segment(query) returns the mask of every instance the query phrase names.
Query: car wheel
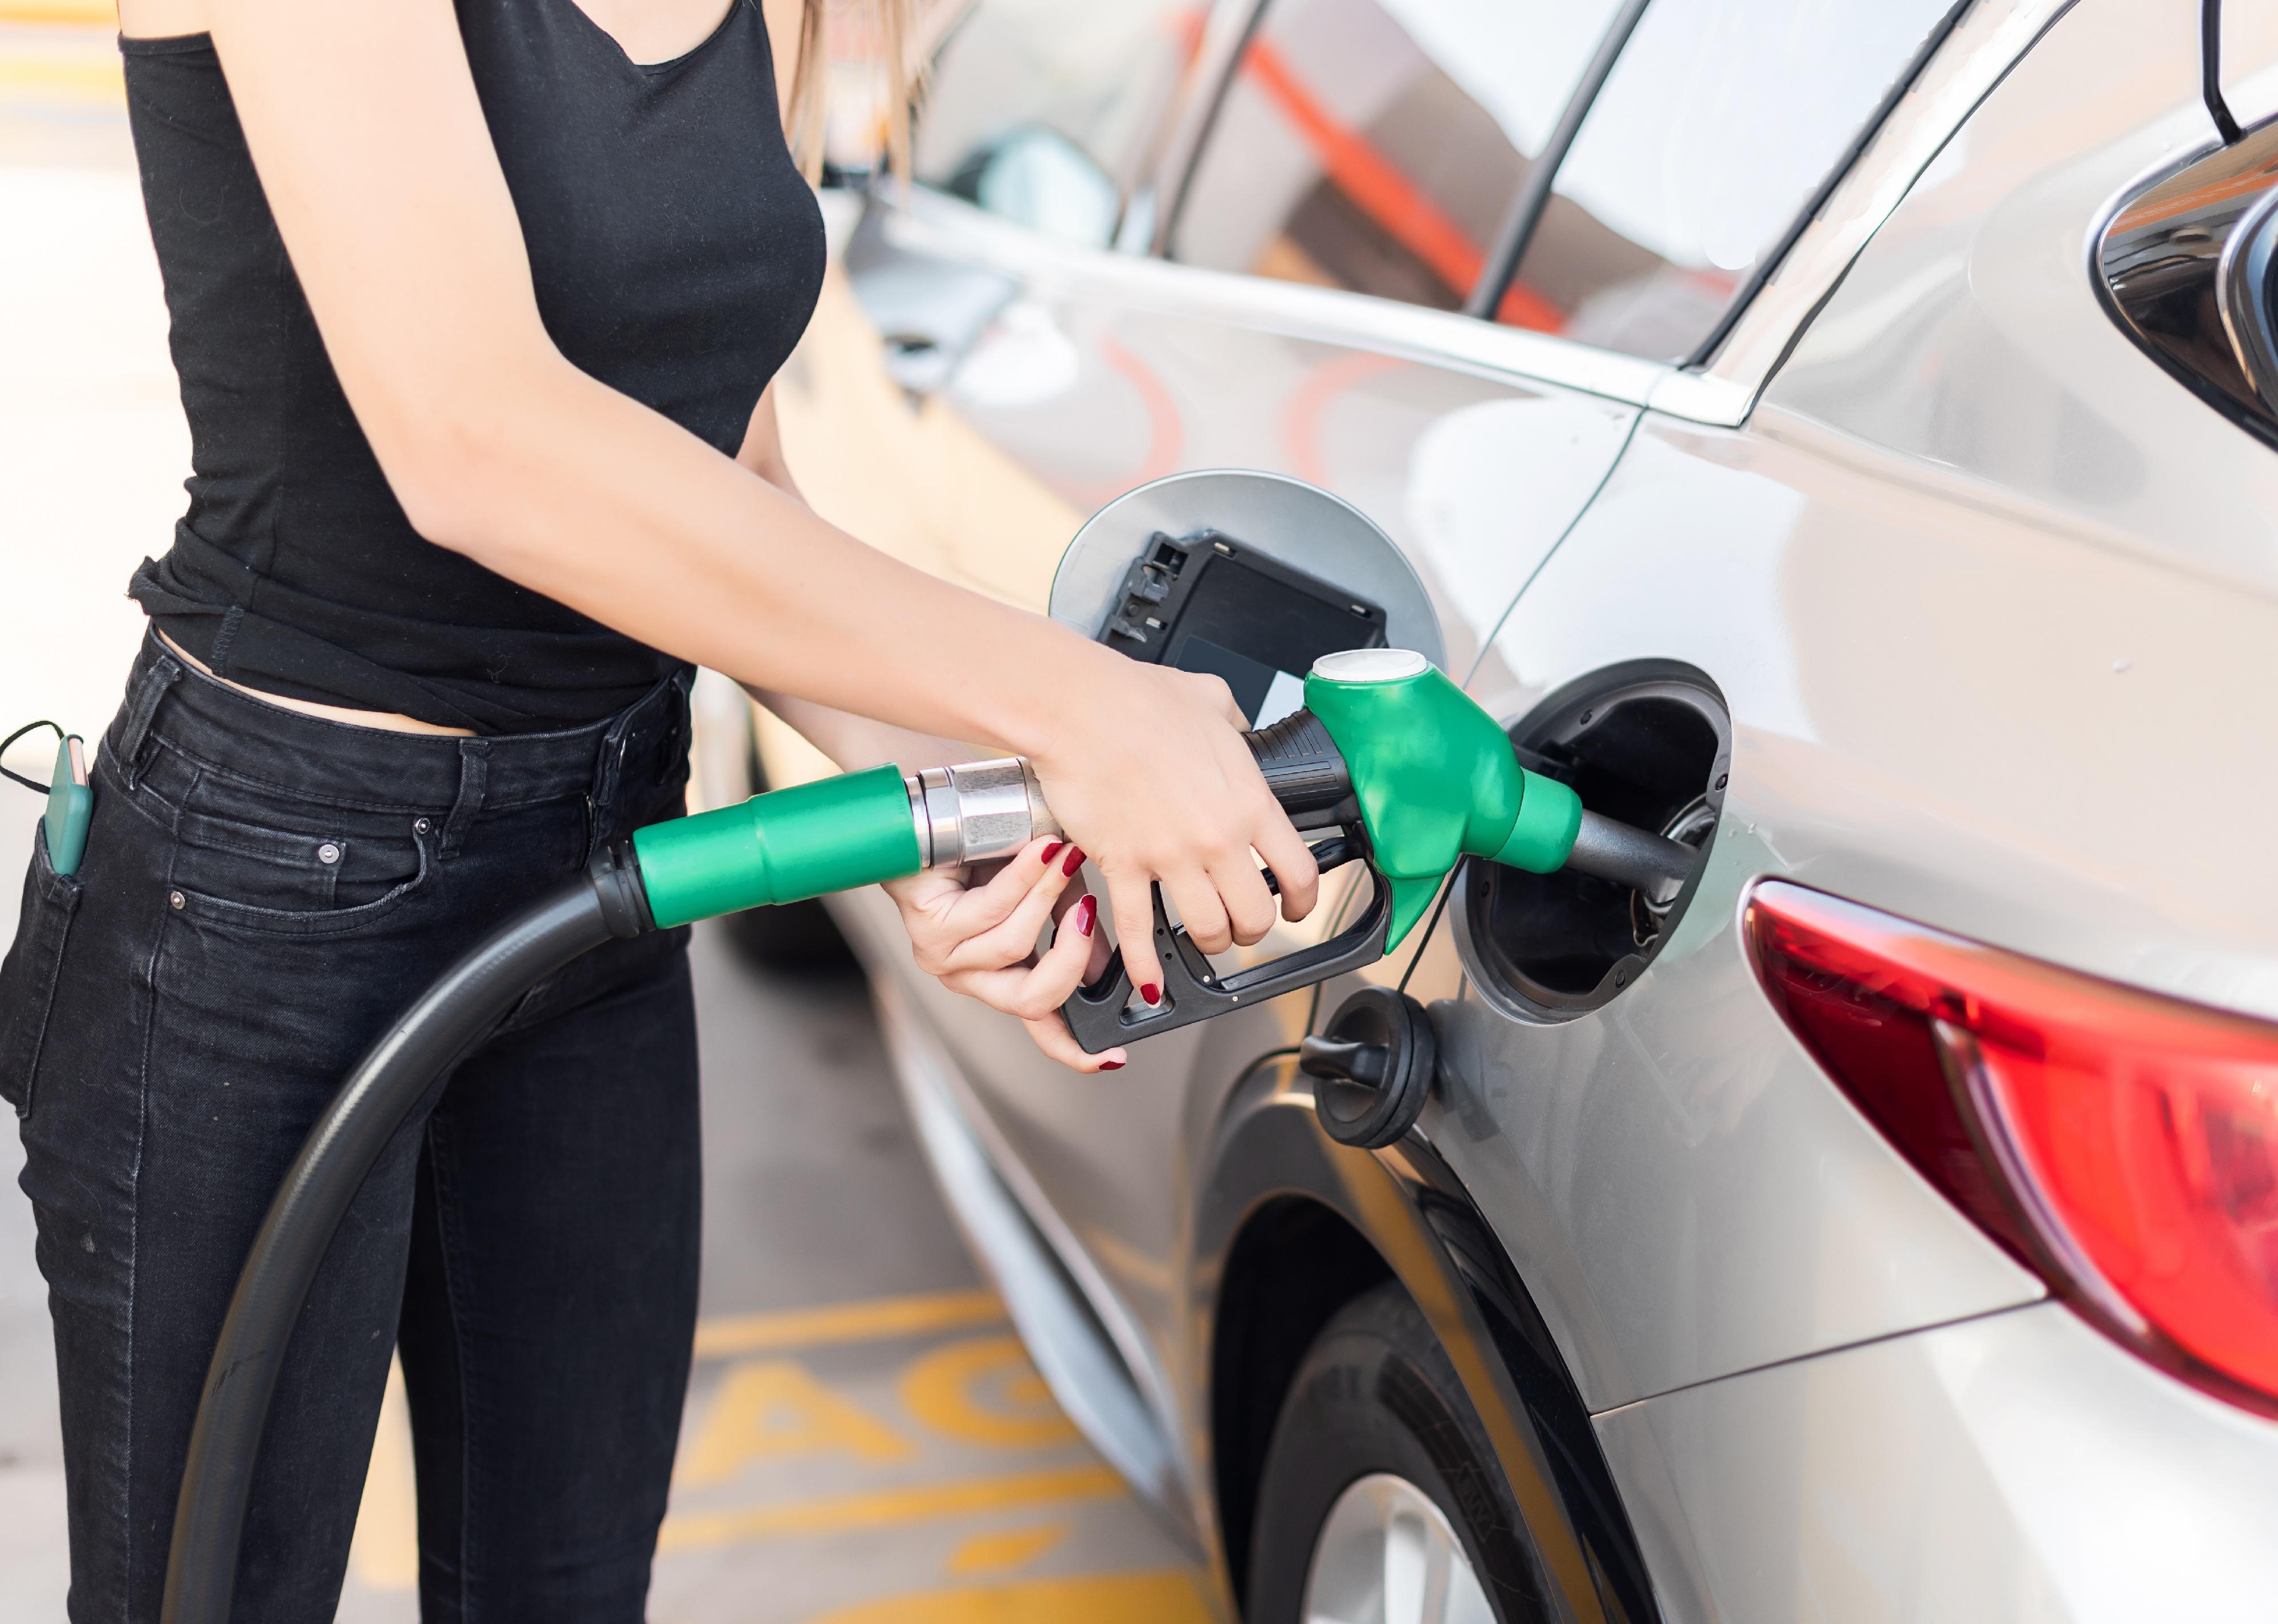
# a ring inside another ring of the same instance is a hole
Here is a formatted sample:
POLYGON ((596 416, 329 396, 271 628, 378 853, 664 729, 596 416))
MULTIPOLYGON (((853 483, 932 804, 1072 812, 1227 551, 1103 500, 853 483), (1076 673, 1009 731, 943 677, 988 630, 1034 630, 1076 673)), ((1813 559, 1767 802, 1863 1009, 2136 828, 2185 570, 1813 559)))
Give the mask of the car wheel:
POLYGON ((1500 1468, 1447 1356, 1406 1291, 1394 1282, 1372 1290, 1340 1310, 1310 1346, 1283 1405, 1263 1469, 1249 1569, 1247 1624, 1527 1624, 1548 1617, 1529 1540, 1500 1468))
MULTIPOLYGON (((757 907, 725 916, 721 927, 739 957, 753 967, 780 975, 820 979, 855 974, 858 963, 823 903, 819 898, 783 905, 757 907)), ((745 796, 762 792, 768 787, 757 744, 746 721, 745 735, 745 796)))

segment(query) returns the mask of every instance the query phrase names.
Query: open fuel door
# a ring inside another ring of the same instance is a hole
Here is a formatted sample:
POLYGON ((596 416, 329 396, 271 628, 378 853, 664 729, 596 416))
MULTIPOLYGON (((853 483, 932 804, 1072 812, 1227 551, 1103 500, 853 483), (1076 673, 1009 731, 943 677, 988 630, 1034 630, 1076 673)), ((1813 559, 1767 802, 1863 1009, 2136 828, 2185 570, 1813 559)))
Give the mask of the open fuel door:
POLYGON ((1174 475, 1138 487, 1101 507, 1072 540, 1054 578, 1050 609, 1054 619, 1135 659, 1224 677, 1254 728, 1268 726, 1300 707, 1303 675, 1321 654, 1372 647, 1411 648, 1444 669, 1446 658, 1440 628, 1422 582, 1387 535, 1358 509, 1319 487, 1280 475, 1252 470, 1204 470, 1174 475))

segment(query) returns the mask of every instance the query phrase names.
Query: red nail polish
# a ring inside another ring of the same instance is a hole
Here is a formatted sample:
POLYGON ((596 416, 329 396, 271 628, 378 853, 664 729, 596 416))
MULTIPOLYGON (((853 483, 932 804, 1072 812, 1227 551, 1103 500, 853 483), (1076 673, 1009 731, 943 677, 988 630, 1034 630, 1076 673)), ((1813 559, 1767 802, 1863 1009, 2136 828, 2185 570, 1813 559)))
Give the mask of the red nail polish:
POLYGON ((1159 986, 1154 982, 1142 985, 1139 990, 1143 1001, 1150 1007, 1159 1004, 1161 996, 1159 986))
POLYGON ((1117 1071, 1122 1069, 1126 1063, 1120 1061, 1110 1061, 1102 1063, 1097 1069, 1104 1071, 1117 1071))
POLYGON ((1059 841, 1053 841, 1048 844, 1042 854, 1041 860, 1044 865, 1049 866, 1056 854, 1060 851, 1065 842, 1059 841))
POLYGON ((1081 848, 1071 846, 1064 861, 1062 871, 1065 875, 1073 876, 1085 861, 1085 855, 1081 848))
POLYGON ((1075 911, 1075 922, 1080 934, 1088 938, 1093 934, 1096 917, 1097 898, 1088 895, 1080 901, 1075 911))

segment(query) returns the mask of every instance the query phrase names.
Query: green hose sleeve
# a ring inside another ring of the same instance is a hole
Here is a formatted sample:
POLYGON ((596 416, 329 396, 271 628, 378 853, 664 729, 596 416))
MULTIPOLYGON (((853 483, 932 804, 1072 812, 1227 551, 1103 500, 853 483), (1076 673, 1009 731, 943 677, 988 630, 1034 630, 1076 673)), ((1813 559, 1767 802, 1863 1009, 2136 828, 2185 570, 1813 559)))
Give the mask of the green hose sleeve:
POLYGON ((761 794, 737 805, 642 827, 631 837, 651 911, 659 929, 760 905, 798 901, 914 873, 922 865, 906 787, 897 766, 886 766, 761 794))

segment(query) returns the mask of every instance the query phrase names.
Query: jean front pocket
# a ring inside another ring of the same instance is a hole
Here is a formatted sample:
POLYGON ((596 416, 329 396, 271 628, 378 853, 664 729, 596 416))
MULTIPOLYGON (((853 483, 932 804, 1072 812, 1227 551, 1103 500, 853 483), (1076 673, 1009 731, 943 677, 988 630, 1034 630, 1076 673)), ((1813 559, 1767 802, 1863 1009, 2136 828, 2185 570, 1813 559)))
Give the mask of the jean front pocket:
POLYGON ((31 1112, 38 1064, 52 1010, 68 933, 84 891, 79 878, 57 873, 50 864, 43 820, 37 828, 26 881, 16 936, 0 966, 0 1094, 23 1117, 31 1112))
POLYGON ((376 922, 421 886, 430 873, 436 820, 417 818, 408 811, 390 812, 327 804, 261 789, 211 771, 203 776, 174 815, 169 882, 187 908, 202 917, 249 930, 284 934, 326 934, 349 932, 376 922))

